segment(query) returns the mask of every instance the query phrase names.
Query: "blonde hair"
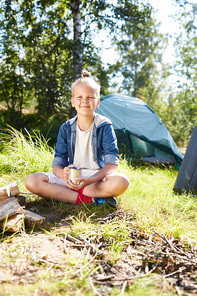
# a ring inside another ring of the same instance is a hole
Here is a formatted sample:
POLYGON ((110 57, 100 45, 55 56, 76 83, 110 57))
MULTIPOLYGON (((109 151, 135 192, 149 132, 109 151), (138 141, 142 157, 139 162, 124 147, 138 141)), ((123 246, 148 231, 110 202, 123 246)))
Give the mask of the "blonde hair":
POLYGON ((76 85, 77 87, 77 85, 83 83, 81 84, 86 84, 90 86, 94 89, 96 90, 97 97, 100 98, 100 90, 101 86, 92 78, 89 76, 91 76, 90 72, 86 71, 88 70, 83 69, 81 77, 76 80, 75 81, 72 85, 72 94, 76 85))

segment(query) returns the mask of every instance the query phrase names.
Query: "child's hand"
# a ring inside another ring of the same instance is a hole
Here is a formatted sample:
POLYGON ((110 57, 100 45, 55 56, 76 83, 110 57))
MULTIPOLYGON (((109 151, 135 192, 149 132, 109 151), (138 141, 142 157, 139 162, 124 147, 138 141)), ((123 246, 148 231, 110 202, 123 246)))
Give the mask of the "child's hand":
POLYGON ((69 169, 69 167, 74 167, 74 165, 72 164, 68 166, 63 169, 63 178, 65 181, 67 183, 69 175, 68 171, 69 169))
POLYGON ((67 183, 67 186, 71 189, 77 190, 81 189, 81 188, 86 186, 90 184, 88 181, 88 178, 82 177, 77 177, 76 180, 81 182, 77 185, 75 184, 73 184, 71 180, 67 180, 66 185, 67 183))

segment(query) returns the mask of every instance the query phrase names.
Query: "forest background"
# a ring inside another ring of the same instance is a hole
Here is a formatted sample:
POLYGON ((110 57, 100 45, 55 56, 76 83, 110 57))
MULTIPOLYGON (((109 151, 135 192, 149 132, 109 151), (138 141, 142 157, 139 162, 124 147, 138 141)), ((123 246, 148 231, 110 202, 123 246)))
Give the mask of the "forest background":
POLYGON ((182 0, 171 0, 177 9, 173 17, 179 25, 180 31, 173 35, 160 33, 158 24, 154 17, 154 9, 147 1, 133 0, 97 0, 71 0, 2 0, 0 6, 0 128, 6 130, 8 124, 24 133, 36 131, 50 139, 49 144, 54 145, 60 125, 74 114, 70 104, 72 82, 80 76, 82 68, 88 69, 101 85, 101 96, 116 92, 140 98, 150 106, 158 115, 167 127, 178 146, 186 146, 193 129, 197 122, 197 85, 196 81, 197 67, 197 55, 196 18, 197 4, 182 0), (164 63, 163 56, 169 40, 173 40, 175 52, 174 60, 171 65, 164 63), (108 47, 114 56, 113 60, 110 55, 108 64, 103 62, 103 53, 108 47), (172 78, 175 73, 177 78, 176 85, 172 78))

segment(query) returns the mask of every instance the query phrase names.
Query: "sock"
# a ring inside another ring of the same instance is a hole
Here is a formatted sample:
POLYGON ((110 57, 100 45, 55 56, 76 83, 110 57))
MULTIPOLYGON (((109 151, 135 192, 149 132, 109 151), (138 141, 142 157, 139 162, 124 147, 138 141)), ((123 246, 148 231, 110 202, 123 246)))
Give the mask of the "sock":
POLYGON ((89 197, 83 194, 83 191, 85 187, 82 188, 78 190, 73 190, 77 192, 78 192, 77 200, 76 200, 75 204, 81 204, 85 203, 88 204, 92 204, 93 202, 93 198, 91 197, 89 197))

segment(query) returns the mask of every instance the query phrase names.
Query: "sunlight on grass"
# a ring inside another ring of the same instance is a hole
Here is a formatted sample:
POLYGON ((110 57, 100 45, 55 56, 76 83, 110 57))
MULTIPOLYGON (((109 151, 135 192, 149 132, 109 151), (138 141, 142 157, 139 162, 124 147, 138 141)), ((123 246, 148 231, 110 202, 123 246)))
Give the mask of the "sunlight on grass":
POLYGON ((51 171, 51 165, 53 158, 53 150, 48 144, 46 140, 40 135, 35 133, 31 136, 28 131, 26 136, 20 132, 11 127, 7 131, 7 133, 1 133, 1 137, 4 141, 4 148, 1 152, 0 157, 0 174, 22 173, 26 175, 34 172, 45 171, 51 171))
POLYGON ((173 292, 173 290, 164 278, 163 282, 162 280, 156 282, 151 277, 146 277, 135 282, 130 286, 130 290, 128 287, 128 291, 126 290, 124 294, 125 296, 129 295, 130 296, 154 296, 158 296, 177 295, 177 293, 175 292, 173 292), (164 290, 165 287, 165 292, 164 290))
POLYGON ((121 253, 124 247, 133 241, 129 238, 130 232, 127 221, 123 218, 121 220, 117 218, 113 219, 113 223, 109 222, 109 223, 102 224, 94 221, 91 216, 87 217, 85 215, 81 215, 74 219, 72 225, 72 229, 71 234, 76 235, 76 234, 81 237, 92 242, 96 243, 100 241, 100 240, 109 245, 109 256, 108 260, 112 263, 114 263, 121 253))
POLYGON ((131 183, 126 193, 119 199, 122 206, 125 210, 130 211, 136 215, 136 222, 142 231, 149 232, 154 228, 163 233, 177 237, 183 236, 184 237, 188 237, 188 233, 192 239, 197 240, 197 233, 196 229, 197 223, 197 204, 195 196, 185 195, 178 195, 173 192, 173 188, 176 178, 178 172, 173 167, 165 168, 153 167, 139 168, 135 168, 131 167, 127 169, 127 175, 129 176, 131 183))
MULTIPOLYGON (((197 240, 197 233, 196 229, 197 223, 197 205, 195 196, 185 195, 176 195, 173 191, 173 187, 178 173, 173 166, 163 167, 155 165, 155 166, 149 164, 142 166, 136 166, 129 164, 124 160, 121 160, 118 171, 126 174, 130 180, 130 185, 128 189, 122 196, 118 197, 119 204, 124 210, 132 213, 135 217, 134 223, 142 232, 150 232, 155 228, 157 231, 162 232, 169 236, 182 237, 189 237, 193 240, 197 240)), ((45 171, 51 171, 51 165, 53 158, 53 150, 42 136, 34 133, 32 137, 28 132, 26 136, 20 132, 10 127, 6 133, 2 134, 4 139, 3 144, 4 148, 0 154, 0 169, 1 175, 0 184, 4 185, 3 180, 11 178, 19 183, 21 182, 21 186, 25 190, 23 186, 24 180, 27 175, 34 172, 45 171)))
MULTIPOLYGON (((121 160, 118 171, 126 174, 130 180, 130 185, 128 189, 122 196, 118 197, 119 204, 125 211, 130 212, 135 216, 134 223, 142 232, 150 232, 154 229, 169 236, 182 237, 189 237, 193 240, 197 240, 197 233, 196 229, 197 223, 197 205, 195 196, 185 195, 176 195, 173 191, 173 187, 178 173, 173 166, 164 167, 153 165, 136 166, 129 164, 124 160, 121 160)), ((51 166, 54 151, 49 146, 47 142, 41 135, 35 134, 32 136, 27 132, 26 136, 14 129, 10 127, 7 132, 3 134, 4 140, 3 144, 4 148, 0 155, 0 168, 1 176, 0 183, 11 175, 13 180, 17 180, 21 185, 27 175, 34 172, 45 171, 51 171, 51 166)), ((87 222, 82 226, 86 228, 87 222)), ((100 227, 101 232, 105 230, 100 227)), ((104 226, 107 230, 108 225, 104 226)), ((86 230, 92 232, 92 229, 86 230)))

